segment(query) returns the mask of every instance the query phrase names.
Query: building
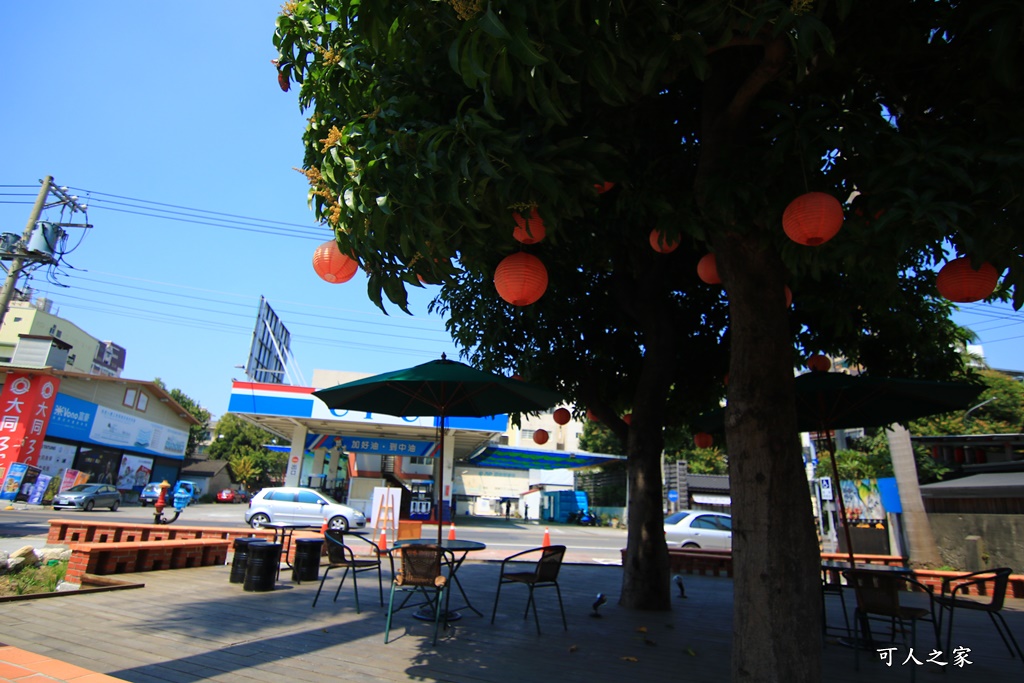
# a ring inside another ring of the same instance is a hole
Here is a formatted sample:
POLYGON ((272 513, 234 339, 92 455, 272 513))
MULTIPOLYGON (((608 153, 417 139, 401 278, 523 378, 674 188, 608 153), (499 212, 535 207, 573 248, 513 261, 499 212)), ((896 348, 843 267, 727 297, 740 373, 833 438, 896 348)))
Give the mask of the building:
POLYGON ((125 502, 131 502, 149 481, 177 481, 184 459, 190 427, 199 422, 156 383, 101 375, 93 375, 52 367, 28 367, 6 364, 0 368, 0 463, 1 499, 44 503, 46 495, 85 481, 116 484, 125 502))
POLYGON ((100 341, 72 323, 52 313, 52 301, 46 298, 39 298, 32 302, 21 300, 12 301, 0 331, 0 364, 54 366, 58 365, 35 362, 40 339, 55 339, 54 344, 67 346, 67 354, 61 368, 87 374, 102 374, 119 378, 125 366, 126 350, 110 341, 100 341))

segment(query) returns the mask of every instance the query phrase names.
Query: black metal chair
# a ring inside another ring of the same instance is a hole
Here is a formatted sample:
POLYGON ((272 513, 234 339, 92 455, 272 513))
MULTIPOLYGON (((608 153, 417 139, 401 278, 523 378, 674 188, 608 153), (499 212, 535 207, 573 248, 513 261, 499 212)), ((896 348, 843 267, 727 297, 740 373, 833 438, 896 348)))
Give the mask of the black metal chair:
POLYGON ((823 568, 821 573, 822 581, 821 585, 822 619, 822 636, 827 638, 830 629, 828 623, 826 597, 828 595, 834 595, 838 597, 841 605, 845 628, 845 634, 847 638, 852 636, 844 592, 844 588, 839 579, 840 570, 823 568))
POLYGON ((409 600, 415 593, 424 596, 425 601, 414 606, 426 606, 434 611, 434 629, 433 644, 436 645, 439 626, 443 609, 447 579, 442 573, 442 566, 445 552, 440 546, 428 544, 409 544, 396 549, 392 552, 400 555, 401 569, 394 575, 388 604, 385 628, 385 644, 389 643, 389 637, 393 613, 406 607, 409 600), (398 607, 394 607, 395 592, 403 592, 408 593, 398 607))
MULTIPOLYGON (((855 569, 843 571, 850 587, 854 590, 857 604, 854 614, 854 648, 855 666, 859 671, 859 654, 862 638, 873 638, 870 627, 870 620, 887 621, 890 626, 890 641, 895 641, 897 633, 901 633, 904 646, 916 647, 917 621, 931 622, 934 630, 936 650, 940 647, 939 629, 935 614, 932 588, 921 583, 908 574, 891 572, 855 569), (916 588, 928 596, 928 607, 909 606, 901 603, 900 594, 906 595, 909 588, 916 588), (908 626, 912 639, 907 644, 906 635, 908 626)), ((911 680, 915 680, 916 666, 911 666, 911 680)))
POLYGON ((1024 662, 1024 653, 1007 625, 1001 612, 1012 568, 996 568, 943 579, 941 595, 935 597, 935 601, 940 607, 940 629, 944 613, 949 610, 949 619, 946 630, 946 651, 947 655, 951 652, 953 620, 956 610, 971 610, 986 612, 1013 658, 1015 650, 1017 656, 1024 662), (976 588, 981 596, 987 596, 988 600, 967 597, 972 586, 976 588))
POLYGON ((314 608, 331 569, 345 569, 333 600, 336 601, 347 576, 351 570, 356 612, 360 613, 357 578, 359 573, 376 570, 378 577, 380 606, 383 606, 382 570, 381 565, 381 552, 375 543, 359 535, 348 536, 361 542, 360 551, 357 555, 352 546, 346 545, 344 533, 336 530, 327 530, 325 534, 328 562, 312 605, 314 608))
POLYGON ((541 633, 534 592, 536 588, 554 587, 557 594, 564 630, 568 630, 559 586, 557 580, 566 549, 565 545, 551 545, 523 551, 507 557, 502 561, 499 574, 499 582, 492 614, 491 623, 494 623, 502 585, 509 583, 518 583, 528 586, 529 596, 523 618, 526 619, 532 605, 538 635, 541 633), (512 561, 524 562, 518 559, 528 555, 538 555, 532 571, 506 571, 506 565, 512 561))

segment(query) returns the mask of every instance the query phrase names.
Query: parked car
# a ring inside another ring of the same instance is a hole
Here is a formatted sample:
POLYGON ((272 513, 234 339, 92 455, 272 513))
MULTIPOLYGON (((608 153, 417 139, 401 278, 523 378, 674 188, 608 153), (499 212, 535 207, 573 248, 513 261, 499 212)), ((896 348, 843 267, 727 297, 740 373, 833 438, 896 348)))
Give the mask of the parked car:
POLYGON ((245 503, 248 499, 248 494, 244 490, 238 489, 225 488, 217 492, 215 500, 219 503, 245 503))
POLYGON ((668 516, 664 521, 666 541, 669 547, 696 548, 723 550, 731 550, 731 516, 727 514, 697 510, 682 510, 668 516))
POLYGON ((109 507, 111 511, 116 511, 120 505, 121 499, 120 494, 114 486, 109 484, 91 484, 87 483, 76 485, 59 493, 54 498, 52 508, 57 509, 78 509, 89 511, 96 507, 109 507))
POLYGON ((288 524, 320 526, 326 521, 330 529, 346 532, 352 529, 361 529, 366 527, 366 519, 363 513, 339 502, 330 496, 312 489, 296 487, 272 487, 263 489, 253 496, 245 515, 245 521, 255 529, 267 524, 288 524))
POLYGON ((140 506, 145 507, 148 505, 155 504, 160 494, 160 482, 154 482, 146 485, 139 494, 139 500, 140 506))

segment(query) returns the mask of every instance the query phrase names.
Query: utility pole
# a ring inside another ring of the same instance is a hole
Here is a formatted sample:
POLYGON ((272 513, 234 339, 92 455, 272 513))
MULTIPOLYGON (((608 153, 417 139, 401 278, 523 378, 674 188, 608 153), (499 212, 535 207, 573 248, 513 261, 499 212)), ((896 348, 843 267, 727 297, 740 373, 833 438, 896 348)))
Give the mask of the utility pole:
MULTIPOLYGON (((0 295, 0 328, 2 326, 17 286, 17 282, 26 266, 26 260, 29 264, 41 261, 52 262, 52 258, 33 256, 27 250, 44 208, 48 208, 46 202, 50 194, 54 194, 57 200, 54 205, 70 206, 72 213, 76 211, 85 211, 85 206, 77 204, 77 197, 68 195, 65 187, 54 187, 52 176, 48 176, 42 181, 42 186, 34 204, 19 244, 12 249, 13 255, 0 295)), ((87 223, 73 227, 91 227, 87 223)), ((69 226, 73 224, 62 223, 63 226, 69 226)))

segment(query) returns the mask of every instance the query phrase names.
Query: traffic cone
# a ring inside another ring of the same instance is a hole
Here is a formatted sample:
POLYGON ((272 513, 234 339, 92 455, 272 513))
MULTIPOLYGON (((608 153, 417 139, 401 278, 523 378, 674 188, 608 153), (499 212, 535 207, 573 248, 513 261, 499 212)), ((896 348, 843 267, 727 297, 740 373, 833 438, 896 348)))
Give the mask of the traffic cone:
POLYGON ((550 535, 548 527, 545 527, 542 543, 542 547, 547 547, 551 545, 550 535))
POLYGON ((320 531, 321 535, 325 535, 328 530, 328 522, 325 520, 321 527, 320 531))
POLYGON ((383 528, 380 533, 378 544, 378 549, 382 552, 387 552, 387 541, 386 532, 383 528))
POLYGON ((446 540, 452 541, 456 541, 456 532, 454 523, 451 523, 448 534, 448 539, 446 540))

